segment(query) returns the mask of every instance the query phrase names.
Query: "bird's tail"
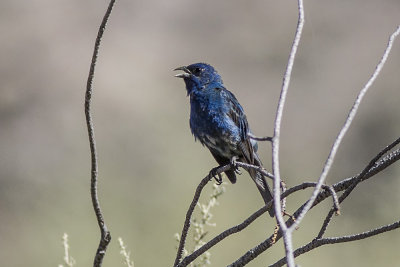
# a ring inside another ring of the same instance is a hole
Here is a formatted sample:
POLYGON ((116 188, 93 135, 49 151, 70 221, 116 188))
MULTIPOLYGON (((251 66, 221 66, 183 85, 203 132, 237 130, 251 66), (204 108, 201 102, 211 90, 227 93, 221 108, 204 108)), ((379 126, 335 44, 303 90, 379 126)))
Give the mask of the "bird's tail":
MULTIPOLYGON (((273 200, 273 196, 264 176, 259 172, 253 169, 249 169, 248 171, 251 177, 255 183, 265 203, 266 204, 272 200, 273 200)), ((256 157, 254 160, 254 165, 261 166, 261 164, 260 160, 256 157)), ((273 206, 269 209, 269 213, 271 217, 274 217, 274 208, 273 206)))

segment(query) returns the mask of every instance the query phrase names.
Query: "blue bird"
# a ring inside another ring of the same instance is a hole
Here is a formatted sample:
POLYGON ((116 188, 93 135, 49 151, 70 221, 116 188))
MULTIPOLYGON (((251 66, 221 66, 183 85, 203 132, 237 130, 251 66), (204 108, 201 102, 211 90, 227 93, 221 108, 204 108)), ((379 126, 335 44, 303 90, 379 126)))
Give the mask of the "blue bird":
MULTIPOLYGON (((184 71, 174 77, 183 78, 186 85, 187 94, 190 98, 190 127, 195 139, 208 148, 219 165, 234 164, 236 160, 246 163, 258 166, 263 166, 257 153, 257 142, 249 137, 250 131, 246 116, 242 107, 237 100, 233 93, 226 89, 220 76, 217 72, 211 65, 204 63, 196 63, 191 65, 181 67, 174 69, 184 71)), ((265 203, 267 203, 273 199, 271 192, 264 176, 253 169, 247 169, 261 194, 265 203)), ((235 170, 224 171, 233 185, 236 181, 236 174, 235 170)), ((269 212, 272 218, 274 215, 274 211, 272 207, 269 212)))

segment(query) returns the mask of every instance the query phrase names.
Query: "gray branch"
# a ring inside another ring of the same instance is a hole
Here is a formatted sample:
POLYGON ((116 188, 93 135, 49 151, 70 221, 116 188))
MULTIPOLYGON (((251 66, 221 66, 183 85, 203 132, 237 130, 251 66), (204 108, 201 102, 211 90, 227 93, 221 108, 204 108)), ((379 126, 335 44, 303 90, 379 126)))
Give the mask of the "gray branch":
MULTIPOLYGON (((357 179, 351 184, 341 196, 338 201, 339 201, 339 203, 343 202, 350 194, 358 184, 359 183, 361 182, 363 178, 373 166, 377 164, 377 163, 383 156, 400 143, 400 138, 399 138, 386 147, 372 159, 369 163, 359 175, 357 179)), ((332 208, 326 217, 322 226, 319 233, 316 238, 318 239, 322 238, 322 237, 326 231, 334 213, 335 212, 332 208)))
POLYGON ((189 231, 191 219, 193 212, 197 204, 203 189, 210 180, 214 177, 221 174, 223 172, 227 170, 231 169, 231 164, 223 166, 217 167, 211 170, 209 174, 204 178, 202 180, 198 186, 197 186, 195 194, 187 212, 184 224, 181 235, 177 253, 174 264, 174 266, 178 266, 179 263, 182 257, 183 252, 186 241, 188 231, 189 231))
POLYGON ((88 132, 91 155, 91 193, 92 203, 97 220, 100 229, 101 235, 100 241, 95 256, 93 266, 101 266, 108 245, 111 240, 111 236, 106 224, 100 207, 97 190, 98 174, 98 169, 96 145, 94 131, 94 127, 91 112, 91 99, 93 90, 92 87, 98 53, 101 41, 107 22, 115 2, 115 0, 111 0, 102 21, 97 34, 92 58, 88 77, 85 98, 85 113, 88 132))
MULTIPOLYGON (((387 225, 361 233, 357 234, 339 237, 331 237, 327 238, 315 239, 303 246, 299 248, 294 251, 294 256, 297 257, 310 251, 323 245, 330 244, 334 244, 355 241, 365 239, 382 233, 394 230, 400 227, 400 220, 393 223, 388 225, 387 225)), ((287 259, 283 258, 274 264, 270 265, 270 267, 275 267, 282 266, 286 264, 286 260, 287 259)))
POLYGON ((285 223, 282 213, 280 194, 280 187, 281 183, 280 172, 279 154, 280 140, 280 130, 284 107, 289 86, 294 62, 297 50, 300 40, 304 23, 304 9, 302 0, 298 0, 298 21, 296 31, 290 54, 286 70, 284 75, 282 87, 278 104, 277 109, 274 127, 274 134, 272 140, 272 166, 274 178, 273 188, 274 206, 277 222, 281 230, 284 234, 284 241, 286 256, 288 259, 288 267, 295 267, 293 252, 292 236, 285 223))

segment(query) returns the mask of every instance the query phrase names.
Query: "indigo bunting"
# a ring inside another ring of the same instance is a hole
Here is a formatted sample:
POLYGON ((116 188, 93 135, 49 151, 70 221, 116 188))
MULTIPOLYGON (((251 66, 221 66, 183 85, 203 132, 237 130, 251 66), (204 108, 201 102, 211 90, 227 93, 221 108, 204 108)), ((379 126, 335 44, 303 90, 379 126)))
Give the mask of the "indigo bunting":
MULTIPOLYGON (((181 67, 174 69, 184 71, 174 76, 184 80, 186 86, 187 94, 190 98, 190 129, 196 140, 199 140, 201 144, 207 147, 217 162, 221 165, 231 164, 235 166, 235 160, 258 166, 263 166, 257 153, 257 142, 249 137, 250 131, 246 116, 242 107, 237 100, 233 93, 226 89, 220 76, 217 72, 211 65, 204 63, 196 63, 191 65, 181 67)), ((265 203, 273 199, 271 192, 264 176, 260 173, 253 169, 246 169, 255 183, 262 196, 265 203)), ((231 183, 235 184, 237 171, 236 167, 225 172, 231 183)), ((272 218, 275 212, 271 208, 269 212, 272 218)))

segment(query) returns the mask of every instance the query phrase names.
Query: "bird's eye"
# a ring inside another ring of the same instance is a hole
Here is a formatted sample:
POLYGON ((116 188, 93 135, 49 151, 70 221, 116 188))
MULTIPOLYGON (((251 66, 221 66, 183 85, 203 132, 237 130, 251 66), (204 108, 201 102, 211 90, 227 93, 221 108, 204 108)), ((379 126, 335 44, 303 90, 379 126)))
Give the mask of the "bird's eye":
POLYGON ((199 75, 202 70, 201 68, 197 67, 193 70, 193 74, 197 76, 198 75, 199 75))

